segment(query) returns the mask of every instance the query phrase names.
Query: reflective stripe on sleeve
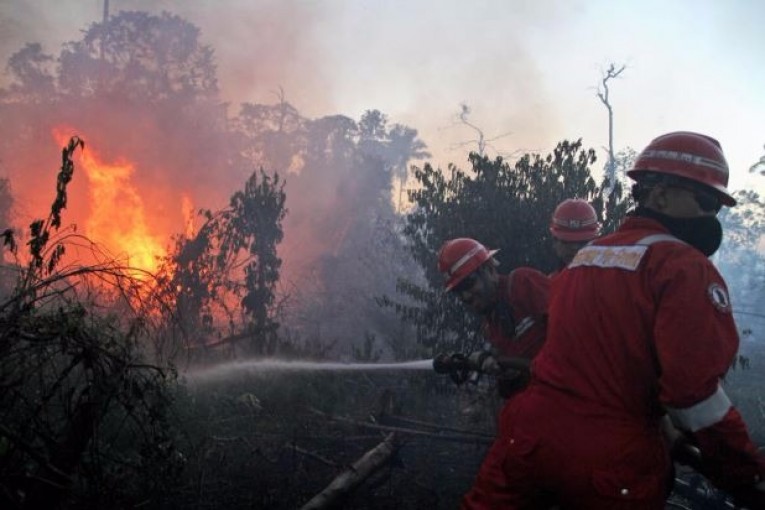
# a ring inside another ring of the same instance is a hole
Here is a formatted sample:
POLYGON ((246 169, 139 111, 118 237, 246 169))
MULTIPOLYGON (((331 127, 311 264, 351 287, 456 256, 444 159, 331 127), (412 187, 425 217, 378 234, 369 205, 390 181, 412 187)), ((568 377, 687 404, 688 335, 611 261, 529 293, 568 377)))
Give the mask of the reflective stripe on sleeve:
POLYGON ((675 425, 691 432, 695 432, 715 424, 722 420, 732 406, 731 402, 719 383, 716 392, 706 399, 692 406, 685 408, 674 408, 668 407, 667 412, 675 425))
POLYGON ((531 317, 524 317, 517 325, 514 331, 514 338, 518 338, 531 328, 535 322, 531 317))
POLYGON ((658 233, 660 234, 655 234, 649 235, 639 240, 635 243, 636 245, 649 246, 657 242, 674 242, 684 244, 688 244, 676 237, 669 234, 658 233))

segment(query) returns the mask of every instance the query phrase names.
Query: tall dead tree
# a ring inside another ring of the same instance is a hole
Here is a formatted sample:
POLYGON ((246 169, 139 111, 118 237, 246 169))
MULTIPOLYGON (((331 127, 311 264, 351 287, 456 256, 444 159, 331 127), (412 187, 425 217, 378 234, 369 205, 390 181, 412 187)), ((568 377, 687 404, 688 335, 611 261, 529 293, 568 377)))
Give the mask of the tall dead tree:
POLYGON ((610 63, 597 88, 597 95, 600 100, 605 106, 608 112, 608 160, 606 166, 606 175, 608 179, 608 184, 607 195, 610 195, 614 188, 616 177, 616 169, 613 136, 614 127, 613 122, 613 108, 610 102, 609 93, 609 80, 618 78, 626 68, 626 64, 618 68, 614 63, 610 63))

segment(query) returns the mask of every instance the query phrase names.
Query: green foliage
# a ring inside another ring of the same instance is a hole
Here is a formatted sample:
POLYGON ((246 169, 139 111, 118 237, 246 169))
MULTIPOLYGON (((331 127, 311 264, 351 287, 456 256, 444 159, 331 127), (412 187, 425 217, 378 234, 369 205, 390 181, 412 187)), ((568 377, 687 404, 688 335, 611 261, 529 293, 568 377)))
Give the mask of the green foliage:
MULTIPOLYGON (((633 205, 630 193, 632 182, 626 175, 627 171, 631 169, 637 156, 637 152, 629 147, 616 153, 613 160, 614 178, 614 184, 609 196, 597 197, 592 201, 602 220, 602 233, 610 233, 616 230, 624 217, 628 209, 633 205)), ((605 177, 602 184, 603 193, 609 190, 609 179, 605 177)))
POLYGON ((229 335, 224 341, 247 340, 246 351, 253 354, 273 354, 276 347, 277 312, 275 286, 279 279, 281 260, 277 254, 277 246, 283 237, 281 223, 286 214, 284 184, 277 173, 271 177, 261 170, 252 174, 245 184, 244 189, 233 194, 228 208, 215 212, 203 211, 206 221, 193 239, 179 239, 164 276, 167 291, 174 296, 180 318, 190 335, 199 334, 198 341, 207 341, 213 334, 220 334, 220 326, 214 323, 227 316, 229 335))
POLYGON ((610 229, 626 210, 621 184, 617 181, 609 201, 604 195, 604 186, 598 186, 591 174, 591 166, 596 159, 593 149, 585 150, 580 140, 575 142, 562 141, 548 156, 526 154, 512 167, 500 157, 493 160, 474 153, 469 156, 473 171, 467 172, 450 165, 447 173, 427 165, 414 171, 421 188, 410 193, 410 198, 417 206, 408 216, 404 234, 410 242, 413 255, 424 271, 429 286, 424 287, 405 280, 399 282, 398 290, 416 305, 398 303, 389 298, 383 303, 394 308, 404 319, 415 324, 420 342, 437 350, 472 350, 480 340, 474 318, 468 316, 456 300, 442 291, 443 280, 437 269, 437 252, 445 240, 458 237, 473 237, 493 249, 499 249, 500 272, 507 272, 519 266, 531 266, 546 272, 556 269, 557 261, 552 250, 548 228, 551 215, 558 203, 567 198, 577 197, 589 200, 610 229))
POLYGON ((255 172, 245 184, 245 189, 234 194, 231 199, 231 213, 221 248, 222 252, 235 252, 241 249, 247 249, 249 257, 244 269, 245 277, 241 304, 245 314, 251 319, 248 327, 255 336, 262 338, 261 343, 254 351, 260 354, 273 354, 275 347, 275 335, 278 324, 274 318, 275 286, 278 280, 281 261, 277 254, 277 245, 281 242, 283 235, 281 224, 286 214, 284 184, 276 173, 272 179, 261 170, 259 182, 255 172))

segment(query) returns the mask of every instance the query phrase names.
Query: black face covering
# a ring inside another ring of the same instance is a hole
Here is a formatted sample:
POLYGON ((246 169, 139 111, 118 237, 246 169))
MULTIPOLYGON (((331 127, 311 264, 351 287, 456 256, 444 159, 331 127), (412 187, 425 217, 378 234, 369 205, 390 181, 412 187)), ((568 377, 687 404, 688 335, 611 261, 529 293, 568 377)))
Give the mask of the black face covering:
POLYGON ((715 216, 707 216, 688 218, 675 218, 641 206, 635 211, 635 215, 654 219, 659 222, 669 230, 672 235, 700 250, 707 257, 713 255, 718 249, 721 243, 723 234, 721 224, 715 216))

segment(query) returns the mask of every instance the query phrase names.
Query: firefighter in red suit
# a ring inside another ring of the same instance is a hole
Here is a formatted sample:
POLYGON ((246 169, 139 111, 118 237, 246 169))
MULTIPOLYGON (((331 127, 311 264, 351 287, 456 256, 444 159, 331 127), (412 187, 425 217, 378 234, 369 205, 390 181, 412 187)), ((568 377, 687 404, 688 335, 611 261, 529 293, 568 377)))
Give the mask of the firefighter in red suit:
POLYGON ((555 503, 563 509, 662 509, 671 483, 670 449, 662 437, 661 424, 667 417, 682 434, 678 444, 688 441, 698 446, 702 473, 747 509, 765 509, 765 462, 750 438, 742 418, 720 384, 738 349, 738 336, 725 283, 708 258, 717 250, 723 234, 715 215, 722 206, 736 205, 727 189, 728 167, 717 140, 691 132, 674 132, 655 138, 638 157, 628 175, 636 182, 632 192, 638 206, 617 231, 583 248, 552 285, 547 341, 532 365, 532 383, 506 405, 500 437, 506 448, 496 453, 494 478, 479 480, 463 501, 464 509, 544 509, 555 503))
POLYGON ((550 279, 538 270, 526 267, 517 268, 506 275, 499 274, 497 270, 498 263, 493 257, 499 250, 489 250, 476 240, 468 238, 457 238, 446 242, 439 251, 438 262, 439 271, 445 276, 445 289, 458 297, 466 307, 482 318, 483 334, 492 346, 495 355, 532 360, 544 343, 550 279))
MULTIPOLYGON (((455 294, 468 309, 482 317, 483 334, 492 346, 491 355, 495 358, 506 357, 530 360, 538 353, 545 339, 550 280, 546 275, 534 269, 526 267, 517 268, 506 275, 499 274, 494 256, 498 250, 489 250, 476 240, 468 238, 457 238, 446 242, 439 251, 438 262, 439 271, 444 274, 446 291, 455 294)), ((528 371, 506 370, 497 377, 497 385, 500 395, 509 401, 528 385, 528 371)), ((505 447, 499 437, 491 446, 477 476, 477 480, 495 480, 501 473, 495 460, 505 447)), ((500 417, 499 430, 506 428, 500 417)))

